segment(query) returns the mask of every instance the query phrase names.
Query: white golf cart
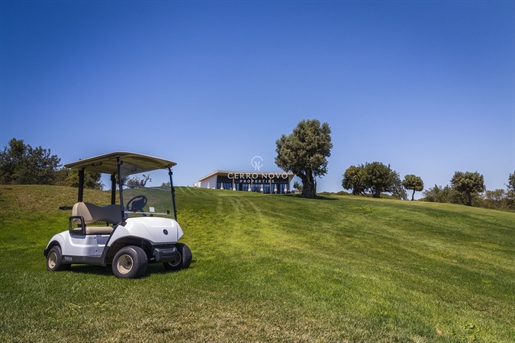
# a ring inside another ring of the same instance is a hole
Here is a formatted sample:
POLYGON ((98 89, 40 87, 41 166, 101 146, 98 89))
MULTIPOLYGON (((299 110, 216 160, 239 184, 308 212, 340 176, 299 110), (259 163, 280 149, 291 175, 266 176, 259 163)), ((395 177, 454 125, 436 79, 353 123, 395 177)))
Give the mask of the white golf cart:
POLYGON ((68 270, 72 264, 111 265, 115 275, 120 278, 136 278, 142 276, 146 271, 148 263, 163 263, 166 270, 178 270, 189 267, 193 256, 188 246, 178 242, 183 232, 177 221, 174 191, 171 168, 177 163, 155 157, 127 152, 116 152, 82 160, 65 165, 65 167, 77 170, 79 176, 78 201, 75 205, 62 207, 62 209, 72 209, 72 214, 69 218, 67 230, 53 236, 44 250, 46 258, 46 267, 50 271, 68 270), (130 175, 151 171, 158 169, 167 169, 170 179, 173 213, 164 209, 158 212, 154 206, 146 207, 148 199, 143 195, 134 196, 124 205, 122 180, 130 175), (83 201, 84 179, 85 171, 97 172, 111 175, 111 205, 97 206, 83 201), (119 202, 116 205, 116 192, 118 182, 119 202))

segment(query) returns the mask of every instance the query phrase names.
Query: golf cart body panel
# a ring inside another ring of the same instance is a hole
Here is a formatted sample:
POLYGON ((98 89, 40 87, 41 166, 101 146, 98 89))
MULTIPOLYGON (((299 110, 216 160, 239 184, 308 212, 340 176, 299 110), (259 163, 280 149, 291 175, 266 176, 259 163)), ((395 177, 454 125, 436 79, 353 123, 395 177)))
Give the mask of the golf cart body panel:
POLYGON ((154 245, 175 243, 182 237, 183 233, 182 229, 176 221, 171 219, 158 217, 139 217, 135 218, 129 218, 124 225, 119 225, 113 234, 111 240, 115 241, 121 237, 130 235, 134 237, 140 237, 149 240, 154 245))
POLYGON ((182 229, 177 222, 175 199, 171 167, 176 165, 175 162, 151 156, 127 152, 112 153, 85 159, 64 166, 79 171, 78 202, 71 207, 66 206, 62 208, 72 209, 72 214, 69 218, 67 230, 53 236, 44 250, 44 254, 47 258, 47 269, 51 271, 68 269, 69 265, 77 263, 99 265, 112 264, 115 275, 119 277, 141 277, 146 269, 147 263, 162 262, 167 270, 177 270, 188 267, 191 261, 191 252, 186 245, 177 242, 183 235, 182 229), (124 207, 123 190, 123 179, 130 175, 151 171, 157 169, 168 169, 170 179, 173 213, 168 210, 157 214, 152 206, 145 210, 148 199, 143 195, 133 196, 124 207), (99 206, 83 201, 84 171, 111 174, 111 205, 99 206), (116 188, 119 192, 119 204, 116 204, 116 188), (173 218, 166 218, 172 214, 173 218))

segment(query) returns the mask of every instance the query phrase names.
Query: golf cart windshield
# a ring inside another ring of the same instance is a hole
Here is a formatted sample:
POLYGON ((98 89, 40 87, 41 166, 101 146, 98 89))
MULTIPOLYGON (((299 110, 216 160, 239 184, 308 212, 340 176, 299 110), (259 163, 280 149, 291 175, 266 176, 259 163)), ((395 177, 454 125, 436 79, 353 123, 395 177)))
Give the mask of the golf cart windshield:
POLYGON ((160 217, 173 217, 171 205, 169 198, 164 196, 167 189, 161 188, 133 188, 133 189, 124 189, 124 197, 127 199, 125 207, 125 216, 128 217, 155 216, 160 217))
MULTIPOLYGON (((173 210, 172 216, 176 219, 176 210, 171 168, 177 164, 171 161, 147 155, 138 154, 129 152, 115 152, 112 153, 85 159, 64 165, 67 168, 78 170, 79 174, 79 188, 78 201, 83 202, 84 176, 84 172, 87 171, 111 175, 111 188, 112 192, 111 197, 111 204, 115 204, 116 200, 116 185, 118 185, 120 203, 126 216, 130 213, 137 213, 141 215, 167 214, 165 206, 157 205, 148 202, 148 197, 143 194, 136 194, 130 190, 124 190, 124 180, 131 175, 159 169, 168 169, 170 180, 173 210), (126 204, 124 204, 124 196, 126 200, 126 204), (127 192, 126 196, 123 195, 127 192)), ((136 193, 141 190, 136 189, 136 193)))

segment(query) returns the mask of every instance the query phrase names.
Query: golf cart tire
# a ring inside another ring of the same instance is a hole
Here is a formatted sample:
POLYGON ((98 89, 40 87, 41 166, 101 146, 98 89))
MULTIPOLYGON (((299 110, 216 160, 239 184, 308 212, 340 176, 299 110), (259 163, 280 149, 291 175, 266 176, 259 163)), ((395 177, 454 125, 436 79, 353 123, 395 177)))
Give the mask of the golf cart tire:
POLYGON ((56 245, 48 252, 47 257, 46 263, 46 267, 48 271, 60 271, 67 270, 69 269, 71 265, 69 264, 63 264, 62 261, 62 257, 61 248, 57 245, 56 245))
POLYGON ((177 243, 176 246, 177 249, 179 254, 179 259, 175 261, 162 263, 164 264, 165 269, 172 271, 177 271, 179 270, 188 268, 190 266, 192 259, 192 254, 190 248, 185 244, 181 243, 177 243))
POLYGON ((127 246, 120 249, 116 254, 113 260, 112 265, 112 269, 114 274, 119 278, 136 278, 140 277, 144 275, 147 269, 148 261, 147 256, 144 250, 139 247, 135 246, 127 246))

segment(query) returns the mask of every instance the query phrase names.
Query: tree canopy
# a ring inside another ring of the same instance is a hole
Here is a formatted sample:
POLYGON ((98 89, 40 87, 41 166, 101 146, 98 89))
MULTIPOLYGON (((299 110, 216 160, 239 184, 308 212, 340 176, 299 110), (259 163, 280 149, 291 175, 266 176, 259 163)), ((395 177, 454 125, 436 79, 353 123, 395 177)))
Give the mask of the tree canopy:
POLYGON ((435 186, 423 191, 424 198, 422 198, 423 201, 434 202, 445 203, 449 202, 453 203, 455 198, 455 191, 453 190, 447 184, 445 187, 439 186, 435 184, 435 186))
POLYGON ((143 188, 145 187, 147 182, 153 180, 150 178, 150 174, 144 175, 146 174, 142 174, 142 178, 141 180, 136 176, 134 176, 128 179, 125 184, 128 188, 143 188))
POLYGON ((507 187, 509 192, 515 192, 515 172, 512 174, 511 172, 509 175, 508 183, 507 187))
POLYGON ((333 146, 331 142, 331 130, 327 123, 320 124, 319 120, 301 120, 290 135, 283 134, 276 142, 276 150, 277 154, 275 161, 280 168, 286 172, 292 172, 301 179, 303 185, 302 192, 302 197, 315 197, 316 193, 316 177, 324 176, 327 172, 328 157, 333 146))
POLYGON ((365 172, 364 165, 360 165, 356 166, 352 165, 343 173, 342 187, 347 190, 352 190, 352 194, 357 195, 364 195, 367 190, 364 179, 365 179, 365 172))
MULTIPOLYGON (((56 184, 65 186, 74 187, 79 187, 79 176, 77 170, 73 170, 66 168, 62 168, 57 171, 57 177, 56 184)), ((104 186, 101 181, 101 174, 96 172, 85 171, 84 176, 84 188, 91 189, 102 190, 104 186)))
POLYGON ((60 162, 60 158, 55 155, 51 155, 51 151, 40 147, 33 148, 31 145, 26 145, 23 141, 14 138, 9 141, 9 146, 4 148, 0 155, 0 184, 54 184, 57 176, 56 172, 60 162))
POLYGON ((399 174, 391 169, 389 165, 387 166, 379 162, 365 163, 365 165, 351 166, 347 169, 343 175, 342 186, 344 189, 351 190, 354 195, 364 195, 368 192, 372 192, 374 197, 379 198, 382 192, 387 192, 398 198, 403 200, 407 199, 407 195, 400 179, 399 174))
MULTIPOLYGON (((78 187, 79 180, 77 172, 64 167, 59 169, 60 158, 55 155, 51 155, 51 151, 40 147, 34 148, 25 144, 23 140, 18 140, 13 138, 0 154, 0 184, 37 184, 60 185, 78 187)), ((94 189, 102 189, 101 177, 100 173, 85 172, 84 187, 94 189)))
POLYGON ((393 186, 394 176, 394 172, 391 170, 390 165, 387 166, 382 163, 378 162, 374 162, 370 163, 366 163, 364 168, 365 172, 364 181, 367 188, 370 188, 375 198, 379 198, 382 191, 383 192, 389 192, 393 186))
POLYGON ((451 184, 453 189, 463 196, 464 200, 463 199, 464 204, 468 206, 472 206, 472 201, 474 196, 481 193, 485 191, 486 187, 485 187, 483 175, 482 175, 477 172, 455 172, 455 173, 451 180, 451 184))
POLYGON ((392 183, 388 191, 394 196, 402 200, 407 200, 407 194, 405 189, 400 178, 400 176, 398 172, 392 171, 392 176, 391 174, 392 182, 392 183))
POLYGON ((408 190, 413 190, 412 196, 411 200, 413 201, 414 200, 414 196, 416 191, 422 191, 424 188, 424 184, 421 178, 418 176, 411 174, 409 174, 405 176, 403 182, 402 180, 402 185, 408 190))

